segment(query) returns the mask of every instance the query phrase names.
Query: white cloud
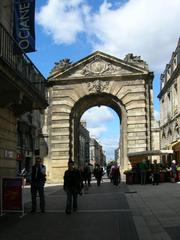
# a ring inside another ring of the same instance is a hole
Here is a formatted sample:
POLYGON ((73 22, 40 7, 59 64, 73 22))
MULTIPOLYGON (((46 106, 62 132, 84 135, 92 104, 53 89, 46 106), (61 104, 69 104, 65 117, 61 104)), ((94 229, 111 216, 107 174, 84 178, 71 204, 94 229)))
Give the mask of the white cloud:
POLYGON ((118 147, 119 139, 110 138, 106 139, 107 138, 103 139, 102 138, 101 142, 104 147, 111 149, 116 149, 118 147))
POLYGON ((51 35, 56 44, 60 44, 64 43, 69 44, 73 43, 77 40, 78 34, 83 32, 87 34, 88 38, 92 45, 92 50, 101 50, 116 56, 122 58, 128 53, 132 52, 136 55, 141 55, 144 60, 150 65, 151 70, 162 71, 166 64, 170 59, 171 53, 175 48, 179 37, 180 31, 179 19, 180 13, 180 0, 130 0, 123 4, 122 0, 115 0, 113 5, 104 0, 96 13, 92 12, 91 6, 88 6, 88 1, 82 0, 49 0, 47 5, 43 6, 37 14, 38 23, 44 28, 47 33, 51 35))
POLYGON ((162 70, 162 66, 170 60, 170 55, 175 48, 177 43, 180 32, 179 18, 180 14, 180 0, 175 0, 171 1, 167 0, 129 0, 126 4, 116 9, 111 9, 111 5, 105 1, 101 6, 99 13, 92 15, 89 34, 96 37, 97 41, 93 41, 94 50, 98 49, 112 54, 121 58, 123 58, 127 53, 131 52, 137 55, 141 55, 144 60, 148 63, 153 70, 162 70))
POLYGON ((62 1, 56 0, 49 0, 47 4, 40 9, 40 11, 36 13, 37 21, 44 29, 47 34, 51 35, 55 43, 60 44, 64 43, 69 44, 73 43, 76 39, 78 33, 82 32, 84 30, 83 15, 83 14, 88 12, 88 8, 83 4, 84 0, 60 0, 62 1))
POLYGON ((94 138, 99 139, 103 133, 107 131, 107 129, 105 125, 103 124, 100 125, 92 127, 89 127, 87 128, 90 133, 91 138, 92 137, 96 137, 94 138))
POLYGON ((115 119, 114 118, 114 117, 112 113, 109 108, 105 106, 100 106, 102 107, 95 107, 91 108, 84 113, 82 117, 82 119, 86 120, 88 125, 91 126, 98 125, 102 123, 100 122, 106 121, 104 122, 111 120, 115 119))

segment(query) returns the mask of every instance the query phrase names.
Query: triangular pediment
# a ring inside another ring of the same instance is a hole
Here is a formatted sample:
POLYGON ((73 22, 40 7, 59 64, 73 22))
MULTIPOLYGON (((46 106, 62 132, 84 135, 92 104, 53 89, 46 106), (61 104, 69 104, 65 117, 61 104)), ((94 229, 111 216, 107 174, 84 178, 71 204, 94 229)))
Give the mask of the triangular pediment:
POLYGON ((58 66, 55 72, 52 72, 51 77, 50 75, 49 80, 54 79, 75 79, 82 78, 105 77, 121 76, 126 75, 146 74, 149 72, 147 69, 140 67, 136 65, 109 55, 98 51, 90 55, 71 65, 65 70, 59 69, 58 71, 58 66))

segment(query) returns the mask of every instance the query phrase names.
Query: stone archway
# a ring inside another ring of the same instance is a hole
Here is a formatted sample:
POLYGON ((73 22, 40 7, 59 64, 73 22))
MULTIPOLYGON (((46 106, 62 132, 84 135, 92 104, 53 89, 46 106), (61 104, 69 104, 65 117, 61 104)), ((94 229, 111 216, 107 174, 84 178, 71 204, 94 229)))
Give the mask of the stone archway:
POLYGON ((129 161, 128 153, 152 150, 153 148, 152 144, 153 140, 152 129, 154 119, 153 106, 153 98, 152 100, 153 91, 152 87, 153 75, 148 69, 147 64, 138 57, 134 57, 131 53, 123 60, 119 59, 98 51, 77 62, 72 64, 66 59, 57 63, 48 79, 49 86, 48 90, 49 104, 46 114, 44 130, 48 137, 49 153, 46 162, 49 174, 49 178, 51 182, 62 181, 64 172, 67 167, 67 162, 71 157, 77 161, 77 152, 76 139, 78 135, 77 127, 81 116, 88 108, 98 105, 105 105, 114 109, 117 113, 121 120, 121 135, 122 163, 123 169, 126 169, 129 161))

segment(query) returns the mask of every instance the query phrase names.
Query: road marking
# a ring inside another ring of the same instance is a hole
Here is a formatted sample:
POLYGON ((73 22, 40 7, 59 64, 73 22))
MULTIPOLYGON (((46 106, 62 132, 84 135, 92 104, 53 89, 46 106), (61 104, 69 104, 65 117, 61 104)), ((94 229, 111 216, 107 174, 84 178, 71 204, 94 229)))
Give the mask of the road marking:
MULTIPOLYGON (((91 210, 78 210, 77 213, 118 213, 131 212, 131 210, 129 209, 101 209, 97 210, 93 209, 91 210)), ((65 213, 65 210, 55 210, 57 209, 53 210, 54 209, 50 210, 46 210, 46 213, 65 213)))

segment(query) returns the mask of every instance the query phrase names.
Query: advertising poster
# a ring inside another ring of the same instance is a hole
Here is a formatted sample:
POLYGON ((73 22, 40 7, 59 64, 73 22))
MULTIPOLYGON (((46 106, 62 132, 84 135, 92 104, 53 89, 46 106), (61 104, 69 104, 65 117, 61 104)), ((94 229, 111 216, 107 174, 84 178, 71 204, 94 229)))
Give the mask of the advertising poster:
POLYGON ((18 177, 16 178, 2 178, 2 210, 5 211, 21 211, 23 210, 22 207, 23 206, 22 201, 22 192, 23 178, 18 177))

